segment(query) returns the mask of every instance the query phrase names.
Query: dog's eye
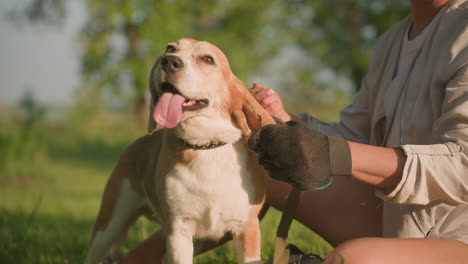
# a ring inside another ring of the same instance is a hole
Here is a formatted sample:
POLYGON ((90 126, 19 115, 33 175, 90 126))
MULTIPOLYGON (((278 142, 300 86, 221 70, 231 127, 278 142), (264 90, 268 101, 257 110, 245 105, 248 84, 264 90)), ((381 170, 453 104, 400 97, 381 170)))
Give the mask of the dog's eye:
POLYGON ((177 50, 176 49, 173 45, 167 45, 166 50, 165 52, 168 53, 173 53, 177 50))
POLYGON ((208 55, 204 56, 201 57, 202 61, 208 64, 212 65, 214 64, 214 60, 213 57, 212 57, 208 55))

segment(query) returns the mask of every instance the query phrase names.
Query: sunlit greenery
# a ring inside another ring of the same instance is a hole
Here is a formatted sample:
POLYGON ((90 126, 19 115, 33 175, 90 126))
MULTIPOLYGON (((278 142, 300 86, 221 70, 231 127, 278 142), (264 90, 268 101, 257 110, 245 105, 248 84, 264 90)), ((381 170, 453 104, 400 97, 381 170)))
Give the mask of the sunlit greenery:
MULTIPOLYGON (((83 31, 82 38, 85 45, 82 68, 88 86, 106 91, 110 90, 117 94, 128 93, 126 99, 130 101, 137 110, 144 107, 144 95, 147 89, 147 79, 149 70, 158 55, 164 50, 166 43, 174 41, 182 37, 188 37, 209 41, 219 46, 228 56, 234 73, 246 82, 255 81, 252 76, 259 74, 269 76, 275 75, 294 76, 287 81, 273 87, 279 90, 295 89, 295 97, 286 99, 297 104, 296 99, 305 98, 310 103, 321 103, 316 99, 326 94, 329 98, 340 92, 330 77, 324 81, 318 76, 325 68, 337 75, 349 80, 352 90, 357 90, 368 66, 371 48, 378 35, 407 14, 408 10, 408 0, 384 1, 356 0, 352 1, 287 1, 279 0, 263 1, 235 0, 215 1, 211 0, 195 1, 182 0, 176 1, 133 0, 108 2, 97 0, 87 0, 90 18, 83 31), (295 61, 272 61, 293 46, 304 55, 295 61), (269 63, 277 63, 283 65, 280 72, 264 72, 269 63)), ((299 105, 303 108, 308 107, 305 102, 299 105)))
MULTIPOLYGON (((12 145, 22 151, 16 151, 6 164, 2 163, 0 170, 0 239, 0 263, 83 263, 87 251, 89 240, 106 180, 120 153, 133 139, 143 134, 144 128, 130 121, 130 118, 117 118, 121 113, 98 113, 98 120, 89 121, 83 129, 67 123, 56 123, 42 120, 34 131, 28 131, 33 135, 20 141, 0 140, 0 149, 9 149, 12 145)), ((330 251, 331 247, 309 230, 297 223, 293 227, 290 240, 297 244, 306 251, 315 252, 324 256, 330 251)), ((265 260, 272 256, 272 247, 280 214, 272 209, 262 223, 263 239, 263 248, 262 255, 265 260)), ((146 238, 157 229, 157 225, 141 218, 131 230, 122 252, 125 252, 146 238)), ((197 258, 195 263, 235 263, 235 252, 232 244, 228 243, 222 247, 197 258)), ((6 122, 2 119, 2 124, 17 128, 13 130, 0 126, 0 135, 11 134, 23 135, 25 128, 13 121, 6 122)))
MULTIPOLYGON (((0 110, 0 263, 83 263, 105 182, 122 150, 132 141, 145 133, 147 112, 146 102, 148 77, 151 65, 164 49, 166 44, 181 37, 189 37, 212 42, 221 48, 227 55, 234 73, 250 87, 250 82, 266 82, 278 91, 284 100, 286 109, 292 113, 306 111, 323 120, 337 120, 339 109, 349 101, 350 94, 357 89, 368 65, 370 52, 378 35, 409 13, 408 0, 313 0, 274 0, 266 1, 236 0, 110 0, 86 0, 87 20, 77 37, 81 48, 81 67, 82 83, 72 104, 57 107, 39 105, 30 94, 26 94, 18 105, 11 105, 0 110)), ((71 11, 65 0, 29 0, 26 10, 12 11, 9 19, 21 19, 21 11, 32 28, 44 21, 47 26, 62 25, 71 11)), ((290 240, 304 250, 325 256, 332 248, 306 227, 296 223, 292 227, 290 240)), ((262 257, 265 261, 272 256, 272 245, 280 214, 272 209, 262 223, 262 257)), ((197 263, 235 263, 235 251, 230 243, 195 259, 197 263)), ((125 252, 157 229, 157 225, 141 219, 131 231, 123 250, 125 252)))

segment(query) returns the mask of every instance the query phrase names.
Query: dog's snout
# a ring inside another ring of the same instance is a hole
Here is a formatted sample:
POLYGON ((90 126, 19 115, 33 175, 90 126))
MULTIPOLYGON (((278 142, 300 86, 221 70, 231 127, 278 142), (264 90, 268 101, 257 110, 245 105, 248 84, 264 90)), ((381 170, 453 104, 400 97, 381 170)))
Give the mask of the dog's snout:
POLYGON ((172 72, 177 71, 183 68, 184 64, 182 60, 179 57, 171 55, 167 55, 169 56, 165 56, 161 61, 161 64, 163 68, 166 72, 172 72))

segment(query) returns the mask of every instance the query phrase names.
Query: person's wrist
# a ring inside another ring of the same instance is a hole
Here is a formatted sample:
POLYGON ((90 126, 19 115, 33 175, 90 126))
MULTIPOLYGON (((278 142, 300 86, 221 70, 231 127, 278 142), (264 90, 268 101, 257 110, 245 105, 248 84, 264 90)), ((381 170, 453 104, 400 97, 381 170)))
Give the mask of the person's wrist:
POLYGON ((330 169, 330 174, 333 178, 333 176, 351 176, 352 170, 352 160, 350 148, 348 143, 342 136, 338 135, 333 135, 331 136, 327 136, 329 147, 330 169))
POLYGON ((334 177, 330 175, 326 180, 327 180, 325 183, 325 181, 320 184, 316 185, 317 186, 311 189, 315 190, 322 190, 328 187, 332 184, 334 177))

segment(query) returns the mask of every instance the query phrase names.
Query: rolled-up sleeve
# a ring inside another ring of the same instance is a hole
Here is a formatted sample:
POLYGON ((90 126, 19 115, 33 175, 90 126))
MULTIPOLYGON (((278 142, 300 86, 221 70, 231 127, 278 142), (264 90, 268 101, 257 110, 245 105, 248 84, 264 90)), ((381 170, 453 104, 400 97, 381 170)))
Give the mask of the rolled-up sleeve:
POLYGON ((385 200, 403 204, 417 204, 424 205, 436 200, 444 202, 451 205, 468 204, 468 65, 465 64, 455 75, 446 88, 441 117, 436 121, 433 128, 438 144, 428 145, 405 145, 401 146, 407 157, 401 181, 394 190, 387 194, 378 191, 378 196, 385 200))
POLYGON ((307 126, 311 128, 322 132, 328 135, 333 135, 338 134, 342 136, 347 140, 362 143, 369 144, 370 126, 369 101, 369 92, 367 84, 367 78, 364 78, 360 90, 352 97, 352 103, 343 109, 340 113, 340 122, 334 123, 336 122, 330 123, 322 122, 309 114, 304 112, 297 115, 298 118, 306 122, 307 126))

